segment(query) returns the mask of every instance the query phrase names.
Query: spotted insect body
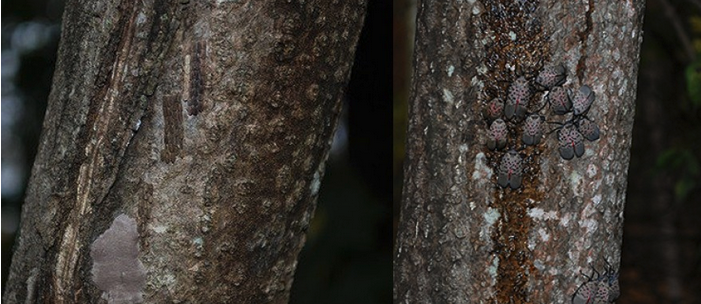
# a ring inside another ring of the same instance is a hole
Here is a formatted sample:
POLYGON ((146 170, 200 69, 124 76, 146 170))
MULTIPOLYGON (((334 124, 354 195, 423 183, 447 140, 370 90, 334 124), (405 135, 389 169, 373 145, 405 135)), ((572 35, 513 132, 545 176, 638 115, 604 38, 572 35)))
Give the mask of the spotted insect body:
POLYGON ((504 112, 507 119, 512 119, 513 117, 522 118, 524 117, 527 111, 528 104, 532 94, 529 82, 523 75, 517 79, 509 86, 507 100, 504 108, 504 112))
POLYGON ((618 274, 608 262, 606 262, 606 270, 603 276, 603 281, 605 282, 608 289, 608 302, 614 302, 620 295, 620 287, 618 279, 618 274))
POLYGON ((515 189, 519 188, 522 182, 522 173, 523 161, 521 156, 514 150, 510 150, 502 157, 498 173, 497 182, 500 186, 506 188, 508 185, 511 189, 515 189))
POLYGON ((501 99, 497 98, 493 98, 487 105, 484 112, 487 119, 491 121, 496 119, 500 117, 504 111, 504 103, 501 99))
POLYGON ((598 304, 608 304, 609 302, 609 288, 606 282, 602 281, 596 283, 597 288, 593 303, 598 304))
POLYGON ((549 90, 554 87, 560 85, 564 83, 566 79, 566 71, 564 65, 558 64, 559 65, 550 66, 545 68, 540 72, 536 78, 535 82, 539 85, 549 90))
POLYGON ((581 133, 583 137, 590 141, 594 141, 600 138, 600 131, 598 125, 594 122, 588 119, 582 119, 576 122, 576 129, 581 133))
POLYGON ((613 302, 619 298, 620 294, 620 287, 617 276, 616 275, 616 279, 612 282, 608 283, 610 284, 609 289, 609 299, 608 297, 609 302, 613 302))
POLYGON ((575 292, 572 298, 572 304, 594 304, 595 302, 596 295, 598 288, 597 282, 593 281, 588 281, 579 286, 579 287, 575 292))
POLYGON ((490 150, 501 149, 506 146, 507 138, 508 131, 506 123, 500 118, 495 119, 490 126, 490 128, 488 136, 487 145, 490 150))
POLYGON ((548 101, 553 112, 558 115, 563 115, 571 111, 572 111, 572 103, 568 94, 566 90, 562 87, 556 86, 551 89, 547 96, 548 101))
POLYGON ((574 126, 570 124, 571 125, 566 125, 558 131, 559 153, 563 159, 568 160, 572 159, 574 156, 581 157, 584 153, 584 147, 583 138, 581 134, 576 130, 574 126))
POLYGON ((620 290, 618 284, 618 274, 606 260, 605 272, 602 275, 593 268, 591 275, 582 274, 587 280, 577 288, 572 297, 572 304, 607 304, 612 303, 617 299, 620 294, 620 290))
POLYGON ((543 119, 540 115, 536 114, 532 114, 527 117, 525 122, 523 126, 523 131, 522 140, 524 144, 529 145, 536 145, 540 142, 542 135, 542 123, 543 119))
POLYGON ((574 115, 578 116, 586 113, 590 108, 592 104, 595 99, 595 94, 591 88, 587 85, 583 85, 575 95, 572 102, 573 106, 574 115))

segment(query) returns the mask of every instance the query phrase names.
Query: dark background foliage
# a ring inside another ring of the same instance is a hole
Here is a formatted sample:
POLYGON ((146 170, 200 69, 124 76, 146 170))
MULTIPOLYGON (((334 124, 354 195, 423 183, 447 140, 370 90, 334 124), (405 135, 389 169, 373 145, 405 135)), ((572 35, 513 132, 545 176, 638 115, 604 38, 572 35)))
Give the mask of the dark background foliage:
MULTIPOLYGON (((319 196, 318 206, 307 236, 307 242, 301 254, 291 294, 291 303, 391 303, 392 234, 391 151, 391 93, 390 88, 391 42, 388 18, 391 13, 391 4, 385 0, 371 0, 358 47, 350 81, 344 101, 344 114, 336 136, 319 196)), ((3 291, 18 226, 22 200, 38 143, 55 63, 64 1, 59 0, 2 1, 2 287, 3 291)))
MULTIPOLYGON (((629 173, 620 276, 622 294, 617 303, 701 303, 701 75, 701 0, 647 0, 644 24, 644 36, 638 82, 633 143, 629 173)), ((395 221, 401 190, 407 105, 411 70, 411 50, 415 2, 410 0, 395 0, 394 39, 394 143, 394 191, 395 221)))

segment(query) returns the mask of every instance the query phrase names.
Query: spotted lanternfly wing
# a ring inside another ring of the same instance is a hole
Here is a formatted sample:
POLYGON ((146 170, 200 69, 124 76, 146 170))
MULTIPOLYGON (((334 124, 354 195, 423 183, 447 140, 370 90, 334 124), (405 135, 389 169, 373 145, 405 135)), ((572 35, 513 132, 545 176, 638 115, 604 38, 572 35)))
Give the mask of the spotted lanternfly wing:
POLYGON ((607 283, 608 291, 608 302, 614 302, 620 295, 620 287, 618 279, 618 273, 614 271, 613 267, 607 262, 607 267, 605 275, 605 280, 603 280, 607 283))
POLYGON ((548 100, 550 104, 552 110, 555 114, 559 115, 563 115, 571 111, 572 111, 572 103, 566 90, 561 87, 557 86, 552 88, 548 94, 548 100))
POLYGON ((505 115, 508 120, 515 116, 516 117, 521 118, 525 116, 527 110, 528 104, 532 94, 530 85, 524 76, 520 77, 511 84, 508 90, 508 94, 504 109, 505 109, 505 115))
POLYGON ((587 112, 595 99, 595 94, 591 88, 587 85, 583 85, 576 94, 573 100, 573 107, 574 115, 581 115, 587 112))
POLYGON ((615 278, 611 281, 610 279, 609 284, 609 294, 608 301, 612 303, 613 302, 620 296, 620 287, 618 279, 616 274, 615 278))
POLYGON ((558 131, 559 152, 562 158, 566 160, 571 160, 574 156, 581 157, 584 153, 584 147, 583 138, 581 134, 571 125, 567 125, 558 131))
POLYGON ((542 117, 536 114, 532 114, 528 116, 523 126, 523 131, 522 140, 524 144, 529 145, 536 145, 539 143, 542 136, 542 117))
POLYGON ((600 131, 598 125, 592 121, 588 119, 582 119, 576 122, 576 127, 580 134, 581 133, 583 137, 590 141, 594 141, 600 138, 600 131))
POLYGON ((486 117, 490 121, 496 119, 500 117, 504 111, 504 103, 501 99, 497 98, 493 98, 487 105, 484 112, 486 117))
POLYGON ((608 304, 609 302, 609 287, 607 283, 603 281, 597 283, 597 288, 593 303, 598 304, 608 304))
POLYGON ((487 143, 487 145, 490 150, 501 149, 506 146, 506 140, 508 132, 506 123, 502 119, 498 118, 494 120, 490 126, 487 143))
POLYGON ((572 297, 572 304, 592 304, 594 303, 597 290, 597 282, 589 281, 590 282, 583 283, 575 292, 572 297))
POLYGON ((554 66, 550 66, 543 69, 536 78, 536 83, 547 89, 550 89, 556 86, 560 85, 565 82, 566 76, 566 71, 564 65, 559 64, 554 66))
POLYGON ((510 186, 512 189, 516 189, 520 187, 522 180, 522 159, 520 155, 514 150, 510 150, 502 157, 500 165, 497 179, 497 183, 502 187, 510 186))

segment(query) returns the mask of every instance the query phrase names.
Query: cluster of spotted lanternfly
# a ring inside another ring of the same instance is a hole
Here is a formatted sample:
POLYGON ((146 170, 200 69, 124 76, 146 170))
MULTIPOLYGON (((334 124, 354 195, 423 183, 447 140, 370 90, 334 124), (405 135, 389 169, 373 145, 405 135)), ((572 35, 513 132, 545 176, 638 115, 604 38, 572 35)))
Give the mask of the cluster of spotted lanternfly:
MULTIPOLYGON (((515 126, 521 125, 522 132, 521 141, 523 145, 530 146, 538 145, 543 137, 545 117, 539 113, 548 103, 553 114, 561 116, 572 114, 571 118, 567 119, 563 122, 547 122, 559 126, 547 134, 557 131, 558 151, 561 157, 566 160, 571 160, 575 157, 581 157, 585 152, 584 139, 595 142, 599 137, 599 127, 590 119, 586 115, 595 99, 595 94, 589 86, 583 84, 574 95, 561 86, 566 82, 566 68, 560 64, 543 68, 532 83, 524 75, 518 78, 510 84, 506 101, 496 98, 490 101, 485 109, 485 115, 489 123, 487 146, 490 150, 502 150, 507 146, 509 131, 509 122, 515 126), (546 91, 545 96, 547 100, 539 109, 532 113, 528 111, 529 104, 536 90, 546 91)), ((523 174, 523 157, 512 147, 502 156, 498 169, 497 183, 502 187, 519 188, 522 182, 523 174)))
POLYGON ((620 295, 620 289, 618 279, 618 272, 614 271, 613 267, 607 262, 603 274, 601 274, 594 269, 592 274, 589 276, 582 274, 587 280, 587 281, 580 285, 572 297, 572 304, 604 304, 613 303, 620 295))

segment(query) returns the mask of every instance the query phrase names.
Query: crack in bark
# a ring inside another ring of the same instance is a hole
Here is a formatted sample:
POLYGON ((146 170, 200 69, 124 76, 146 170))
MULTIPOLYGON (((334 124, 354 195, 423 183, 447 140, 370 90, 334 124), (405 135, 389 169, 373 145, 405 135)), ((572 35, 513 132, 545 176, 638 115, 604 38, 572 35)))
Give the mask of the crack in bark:
POLYGON ((585 15, 585 21, 586 27, 581 31, 577 33, 581 43, 580 53, 581 55, 578 61, 576 68, 576 73, 580 83, 583 82, 584 76, 585 71, 586 73, 587 47, 587 41, 592 30, 593 24, 591 15, 594 8, 592 1, 588 1, 586 10, 585 15))
POLYGON ((204 93, 204 84, 203 65, 205 61, 206 51, 206 41, 200 40, 193 43, 192 46, 191 64, 187 65, 190 70, 185 72, 189 74, 188 80, 189 80, 188 86, 187 103, 187 111, 189 116, 195 116, 203 110, 202 100, 204 93))
POLYGON ((164 96, 162 103, 162 109, 164 120, 164 148, 161 152, 161 160, 167 163, 173 163, 178 155, 180 154, 182 148, 184 135, 183 126, 183 118, 181 102, 177 96, 164 96))
POLYGON ((80 218, 91 210, 91 204, 97 203, 104 198, 106 194, 105 190, 109 189, 114 182, 117 170, 113 170, 109 173, 110 178, 106 180, 95 179, 94 175, 100 175, 104 169, 109 170, 110 167, 105 168, 105 161, 109 159, 109 155, 122 149, 113 149, 107 148, 115 137, 109 130, 125 123, 121 118, 122 111, 115 111, 118 102, 117 98, 122 87, 127 69, 127 62, 132 44, 136 14, 136 10, 131 6, 124 11, 131 13, 120 18, 120 22, 125 24, 118 38, 119 42, 117 56, 107 80, 108 84, 93 97, 90 116, 86 127, 91 135, 86 137, 85 157, 90 160, 80 166, 77 181, 76 206, 68 216, 70 220, 65 228, 59 247, 59 254, 52 278, 56 293, 56 303, 62 303, 67 300, 63 297, 71 288, 77 264, 82 247, 80 238, 79 227, 73 226, 74 219, 80 218))

